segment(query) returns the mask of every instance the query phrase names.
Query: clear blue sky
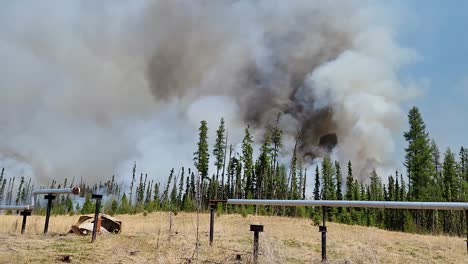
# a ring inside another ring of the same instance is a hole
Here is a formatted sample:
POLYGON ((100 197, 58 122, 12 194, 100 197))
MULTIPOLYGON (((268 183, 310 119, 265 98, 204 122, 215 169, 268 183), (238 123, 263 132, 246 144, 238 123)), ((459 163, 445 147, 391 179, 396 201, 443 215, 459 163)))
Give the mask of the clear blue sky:
POLYGON ((421 56, 421 60, 403 69, 401 73, 402 78, 427 79, 428 83, 424 87, 422 95, 418 98, 408 103, 404 108, 407 109, 413 105, 419 106, 431 137, 435 139, 442 151, 449 147, 458 154, 460 146, 468 146, 468 1, 462 0, 445 1, 441 0, 414 0, 412 1, 397 1, 398 5, 406 9, 410 18, 407 25, 403 25, 400 37, 400 42, 403 46, 413 49, 421 56))

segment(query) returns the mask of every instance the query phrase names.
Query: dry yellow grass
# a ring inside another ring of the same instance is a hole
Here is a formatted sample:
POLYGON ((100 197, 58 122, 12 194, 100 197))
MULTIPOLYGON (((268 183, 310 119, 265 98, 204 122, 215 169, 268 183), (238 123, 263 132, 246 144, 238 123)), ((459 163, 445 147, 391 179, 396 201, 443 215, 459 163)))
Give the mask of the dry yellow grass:
MULTIPOLYGON (((320 234, 317 227, 312 225, 311 220, 276 217, 257 216, 223 215, 215 218, 215 240, 212 247, 208 242, 209 214, 200 214, 200 250, 197 258, 195 252, 196 214, 181 213, 172 217, 172 234, 169 233, 169 212, 142 215, 118 215, 124 224, 122 235, 99 236, 94 244, 89 243, 91 237, 82 237, 71 235, 62 236, 78 218, 77 216, 59 216, 51 217, 50 234, 45 236, 41 234, 43 229, 44 217, 38 216, 29 217, 25 236, 20 234, 21 216, 0 216, 0 263, 48 263, 61 262, 57 259, 63 255, 71 255, 72 263, 183 263, 192 258, 192 263, 235 263, 235 254, 242 254, 242 263, 249 263, 252 250, 252 234, 249 230, 249 223, 263 223, 266 231, 260 234, 260 263, 320 263, 320 234)), ((384 231, 379 229, 328 223, 328 251, 329 263, 468 263, 465 241, 461 238, 441 236, 426 236, 384 231)))

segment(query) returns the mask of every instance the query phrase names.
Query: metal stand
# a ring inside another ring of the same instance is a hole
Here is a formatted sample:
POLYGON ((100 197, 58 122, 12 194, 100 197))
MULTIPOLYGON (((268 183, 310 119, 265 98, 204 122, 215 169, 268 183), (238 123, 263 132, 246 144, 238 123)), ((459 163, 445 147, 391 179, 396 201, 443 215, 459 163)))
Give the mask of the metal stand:
POLYGON ((92 199, 96 199, 96 206, 94 220, 93 226, 92 237, 91 243, 93 243, 94 242, 96 238, 96 234, 98 227, 98 221, 100 209, 101 200, 103 196, 103 195, 92 194, 92 199))
POLYGON ((44 230, 44 234, 46 234, 48 233, 49 221, 51 210, 52 205, 52 201, 54 200, 56 196, 52 194, 48 194, 43 197, 47 200, 48 200, 47 203, 46 216, 44 230))
POLYGON ((253 263, 257 263, 258 259, 258 255, 259 249, 258 251, 259 241, 259 232, 263 232, 263 225, 255 225, 251 224, 250 227, 250 231, 254 232, 253 257, 253 263))
POLYGON ((24 234, 26 226, 27 216, 30 216, 31 214, 31 210, 23 210, 25 211, 21 211, 20 215, 24 216, 23 217, 22 223, 21 234, 24 234))
POLYGON ((319 226, 319 232, 321 232, 322 253, 322 263, 326 263, 327 259, 326 254, 326 235, 327 231, 326 224, 326 207, 322 207, 322 222, 323 220, 322 226, 319 226))
POLYGON ((209 239, 210 245, 212 245, 214 237, 214 222, 215 212, 217 207, 217 203, 210 203, 210 226, 209 239))
POLYGON ((466 230, 467 234, 466 232, 467 240, 466 239, 467 246, 467 254, 468 252, 468 210, 465 210, 465 216, 466 226, 466 230))

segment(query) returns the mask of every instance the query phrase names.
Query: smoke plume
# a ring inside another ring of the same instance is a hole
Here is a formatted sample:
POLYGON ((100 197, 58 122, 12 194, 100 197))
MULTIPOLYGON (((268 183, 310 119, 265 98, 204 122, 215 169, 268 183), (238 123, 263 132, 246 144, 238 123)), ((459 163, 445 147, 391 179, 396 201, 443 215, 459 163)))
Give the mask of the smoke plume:
POLYGON ((91 181, 118 172, 122 177, 134 162, 160 180, 171 167, 182 165, 191 166, 191 155, 196 147, 196 130, 200 119, 207 119, 211 129, 210 140, 221 116, 227 119, 230 142, 239 143, 243 127, 249 123, 260 140, 262 133, 274 124, 278 113, 282 113, 280 124, 288 143, 299 133, 301 139, 300 152, 308 159, 319 157, 337 143, 332 153, 342 161, 352 160, 356 170, 364 176, 367 169, 391 164, 394 150, 393 134, 399 131, 403 115, 400 105, 410 91, 398 78, 398 71, 413 58, 412 52, 399 46, 396 40, 396 18, 383 8, 359 1, 312 1, 304 0, 282 1, 202 1, 161 0, 157 1, 58 1, 21 1, 4 4, 0 12, 0 166, 7 166, 17 173, 30 174, 42 183, 53 178, 78 177, 91 181))

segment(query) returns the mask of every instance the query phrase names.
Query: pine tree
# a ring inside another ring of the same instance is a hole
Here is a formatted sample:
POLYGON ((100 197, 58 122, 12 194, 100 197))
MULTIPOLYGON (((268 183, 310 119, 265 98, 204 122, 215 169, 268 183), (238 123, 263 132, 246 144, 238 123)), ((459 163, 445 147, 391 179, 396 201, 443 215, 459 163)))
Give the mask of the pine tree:
POLYGON ((16 201, 16 205, 18 205, 20 201, 21 200, 24 181, 24 176, 21 176, 20 181, 20 183, 18 189, 16 201))
POLYGON ((136 162, 135 162, 133 167, 132 174, 132 179, 130 189, 130 196, 129 203, 131 207, 132 202, 133 188, 135 179, 136 169, 136 162))
POLYGON ((216 181, 218 182, 219 177, 219 173, 224 164, 224 160, 225 152, 224 154, 225 148, 225 134, 224 136, 225 130, 225 125, 224 118, 221 118, 219 127, 217 131, 216 132, 216 139, 215 144, 213 150, 213 154, 215 159, 216 173, 216 181))
POLYGON ((245 134, 242 143, 242 162, 244 167, 244 171, 245 187, 246 195, 253 195, 254 191, 253 180, 254 175, 253 174, 253 147, 252 149, 253 140, 249 130, 250 126, 246 126, 248 127, 245 130, 245 134))
POLYGON ((191 199, 195 199, 195 177, 194 173, 190 171, 190 167, 189 169, 190 179, 190 195, 191 199))
MULTIPOLYGON (((130 213, 131 209, 131 206, 128 200, 125 191, 122 196, 119 211, 118 209, 119 214, 126 214, 130 213)), ((82 210, 83 210, 85 206, 84 205, 82 210)))
POLYGON ((194 164, 197 169, 199 174, 200 174, 202 180, 204 180, 208 178, 209 159, 208 144, 207 139, 208 141, 208 130, 206 121, 203 120, 199 129, 199 137, 198 148, 196 152, 194 154, 194 164))
POLYGON ((320 200, 320 177, 319 168, 317 164, 316 168, 315 177, 314 186, 314 190, 313 192, 314 196, 314 200, 320 200))
POLYGON ((84 214, 89 214, 93 213, 94 209, 93 203, 92 203, 90 195, 87 195, 85 199, 85 201, 81 210, 81 213, 84 214))
POLYGON ((307 169, 305 169, 304 172, 303 182, 302 195, 302 199, 304 199, 305 201, 306 197, 306 191, 307 175, 307 169))
POLYGON ((143 173, 141 173, 140 178, 139 186, 138 184, 136 195, 137 193, 137 205, 141 203, 143 201, 144 197, 144 190, 143 177, 143 173))
POLYGON ((174 168, 172 168, 170 174, 168 178, 167 183, 162 196, 162 205, 165 210, 167 210, 169 206, 170 201, 169 200, 169 188, 171 184, 173 178, 174 172, 174 168))
POLYGON ((0 204, 2 203, 4 194, 5 186, 7 181, 6 180, 5 178, 4 180, 4 170, 6 169, 2 168, 2 170, 0 174, 0 204))
POLYGON ((329 157, 325 157, 323 160, 322 165, 322 189, 321 196, 322 200, 335 200, 336 198, 336 187, 333 178, 334 173, 333 171, 333 167, 331 161, 329 157))
POLYGON ((444 155, 443 168, 444 188, 443 197, 446 200, 444 201, 453 202, 457 201, 457 195, 456 176, 457 178, 456 172, 457 168, 456 167, 456 162, 453 154, 450 149, 447 149, 447 150, 444 155))
POLYGON ((276 171, 277 166, 277 162, 279 151, 282 146, 282 131, 279 127, 279 122, 281 117, 281 113, 278 113, 275 126, 272 130, 271 133, 271 138, 273 146, 271 151, 272 171, 276 171))
POLYGON ((264 192, 266 196, 269 197, 271 193, 270 186, 268 185, 269 181, 270 173, 270 153, 271 149, 270 144, 270 138, 268 134, 265 136, 265 140, 261 147, 260 151, 260 155, 258 159, 256 172, 257 178, 255 189, 255 195, 256 199, 261 199, 264 192), (266 185, 263 183, 266 181, 266 185))
POLYGON ((290 175, 290 190, 289 188, 290 198, 288 198, 294 200, 298 199, 299 195, 298 191, 297 172, 297 152, 296 154, 297 140, 294 148, 291 162, 290 175))
POLYGON ((352 170, 352 166, 351 161, 348 161, 348 173, 346 181, 346 187, 345 200, 353 200, 354 186, 354 182, 352 170))
POLYGON ((342 175, 340 165, 338 161, 335 161, 335 172, 336 190, 336 198, 337 200, 341 200, 343 199, 342 190, 342 175))
POLYGON ((184 184, 185 172, 184 167, 182 167, 182 169, 180 179, 179 190, 177 199, 180 209, 182 209, 183 203, 184 184))
POLYGON ((418 108, 413 107, 408 114, 409 124, 409 130, 403 134, 409 146, 406 148, 405 165, 407 169, 409 184, 409 193, 411 200, 430 200, 433 196, 433 190, 435 173, 434 163, 432 161, 432 150, 428 134, 424 123, 418 108))
POLYGON ((232 190, 234 189, 232 185, 233 181, 234 181, 233 174, 232 155, 232 150, 233 152, 232 145, 230 145, 229 148, 229 160, 227 168, 227 180, 225 189, 226 196, 222 198, 231 198, 233 194, 232 190))
POLYGON ((432 158, 434 166, 435 171, 437 175, 440 175, 441 171, 440 154, 439 148, 438 147, 434 139, 431 142, 431 148, 432 158))
POLYGON ((381 181, 375 170, 376 169, 372 170, 370 180, 371 180, 370 187, 370 193, 369 200, 374 201, 384 200, 383 199, 383 190, 381 181))
POLYGON ((177 186, 179 177, 177 176, 176 176, 173 182, 173 187, 170 196, 170 204, 171 210, 173 210, 179 206, 177 191, 177 186))
POLYGON ((160 185, 159 183, 155 183, 154 188, 154 194, 153 198, 154 208, 156 209, 160 208, 160 204, 159 189, 160 185))

